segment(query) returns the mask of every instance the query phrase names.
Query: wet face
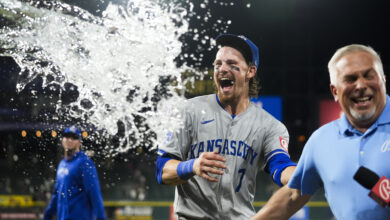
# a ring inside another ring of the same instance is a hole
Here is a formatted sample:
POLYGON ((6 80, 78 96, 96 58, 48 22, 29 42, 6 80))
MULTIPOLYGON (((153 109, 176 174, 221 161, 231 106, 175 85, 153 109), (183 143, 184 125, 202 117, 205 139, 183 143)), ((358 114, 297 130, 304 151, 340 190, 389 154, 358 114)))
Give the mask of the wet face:
POLYGON ((377 119, 380 115, 386 103, 386 97, 385 78, 379 71, 374 57, 370 53, 358 51, 358 52, 349 53, 336 62, 337 78, 336 85, 331 85, 331 91, 336 101, 338 101, 351 124, 356 128, 362 131, 364 131, 370 127, 377 119))
POLYGON ((78 139, 74 137, 70 137, 64 136, 62 139, 62 145, 65 151, 66 150, 78 150, 81 144, 81 141, 78 139))
POLYGON ((217 88, 218 96, 221 102, 232 102, 237 101, 241 98, 248 98, 249 80, 255 75, 256 69, 254 66, 249 66, 240 52, 232 47, 224 46, 217 52, 215 61, 214 62, 214 82, 217 88))

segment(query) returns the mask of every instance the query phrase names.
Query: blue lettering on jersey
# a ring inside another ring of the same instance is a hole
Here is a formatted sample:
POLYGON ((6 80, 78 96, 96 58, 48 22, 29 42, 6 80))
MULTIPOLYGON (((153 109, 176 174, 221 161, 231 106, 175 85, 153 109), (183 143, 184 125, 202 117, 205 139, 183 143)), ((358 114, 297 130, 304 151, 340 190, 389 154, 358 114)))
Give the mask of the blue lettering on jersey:
POLYGON ((236 141, 234 140, 231 141, 231 145, 232 153, 231 151, 230 155, 236 155, 236 148, 235 144, 236 146, 236 141))
POLYGON ((246 143, 244 143, 244 148, 243 157, 246 161, 248 155, 249 147, 246 143))
POLYGON ((197 145, 198 144, 195 144, 191 146, 190 154, 190 158, 193 159, 195 158, 195 152, 194 152, 197 145))
POLYGON ((218 151, 219 155, 221 152, 221 148, 222 146, 221 145, 222 139, 217 139, 216 142, 216 146, 219 150, 218 151))
POLYGON ((251 161, 250 159, 250 164, 253 165, 254 158, 256 158, 258 154, 258 153, 252 150, 251 161))
POLYGON ((250 165, 253 165, 255 158, 258 156, 258 152, 255 152, 251 146, 242 141, 223 139, 215 139, 211 140, 207 140, 207 146, 204 145, 206 145, 206 141, 202 141, 198 143, 193 144, 190 149, 190 159, 198 158, 202 152, 213 152, 214 150, 218 148, 218 152, 219 154, 230 155, 240 157, 244 159, 244 160, 248 160, 249 158, 250 165), (195 151, 197 151, 197 154, 195 154, 195 151), (223 141, 223 146, 222 144, 223 141), (215 145, 215 149, 214 148, 215 145))
POLYGON ((244 142, 240 141, 239 142, 237 153, 238 156, 242 156, 242 153, 240 152, 241 146, 242 144, 243 146, 244 142))
POLYGON ((197 158, 199 157, 202 152, 204 152, 204 142, 200 142, 199 145, 198 149, 198 153, 197 158))
POLYGON ((229 148, 228 150, 229 145, 228 147, 229 144, 227 139, 225 139, 222 153, 223 154, 229 155, 229 148), (225 151, 226 149, 226 153, 225 151))
POLYGON ((213 151, 215 140, 207 140, 207 152, 213 152, 213 151))

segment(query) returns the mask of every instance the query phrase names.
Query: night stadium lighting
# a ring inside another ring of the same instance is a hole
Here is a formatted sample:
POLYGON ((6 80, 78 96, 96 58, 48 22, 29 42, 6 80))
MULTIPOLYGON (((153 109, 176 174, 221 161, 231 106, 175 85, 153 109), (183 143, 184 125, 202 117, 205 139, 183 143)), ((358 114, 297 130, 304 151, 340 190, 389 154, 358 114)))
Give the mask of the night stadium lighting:
POLYGON ((300 142, 304 142, 306 139, 307 138, 303 135, 300 135, 298 138, 299 143, 300 142))
POLYGON ((56 138, 58 134, 55 130, 52 130, 51 132, 51 136, 54 138, 56 138))

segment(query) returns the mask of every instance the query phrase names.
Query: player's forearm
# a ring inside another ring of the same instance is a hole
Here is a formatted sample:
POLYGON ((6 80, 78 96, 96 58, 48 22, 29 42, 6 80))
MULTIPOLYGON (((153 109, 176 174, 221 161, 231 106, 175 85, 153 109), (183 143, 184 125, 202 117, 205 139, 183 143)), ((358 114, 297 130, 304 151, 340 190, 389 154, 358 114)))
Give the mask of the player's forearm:
POLYGON ((253 216, 251 220, 274 220, 272 219, 279 220, 287 219, 290 217, 297 211, 310 199, 310 195, 301 196, 299 190, 289 188, 288 186, 285 186, 280 189, 273 195, 262 209, 254 216, 253 216))
POLYGON ((166 162, 166 163, 163 169, 162 178, 164 184, 171 185, 177 185, 187 182, 184 180, 180 179, 180 178, 177 173, 177 168, 179 164, 181 161, 173 159, 166 162))
POLYGON ((288 166, 290 167, 286 167, 283 171, 281 175, 281 183, 284 185, 286 185, 290 179, 296 167, 297 166, 288 166))

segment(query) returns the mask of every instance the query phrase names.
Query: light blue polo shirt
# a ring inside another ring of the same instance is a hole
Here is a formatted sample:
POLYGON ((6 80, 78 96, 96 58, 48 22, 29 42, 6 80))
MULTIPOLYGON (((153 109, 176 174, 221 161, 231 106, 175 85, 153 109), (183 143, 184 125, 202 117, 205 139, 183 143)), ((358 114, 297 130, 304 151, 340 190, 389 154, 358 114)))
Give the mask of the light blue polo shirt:
POLYGON ((302 194, 314 194, 318 188, 323 186, 325 190, 325 195, 333 213, 337 219, 346 220, 358 220, 390 219, 390 207, 383 208, 368 196, 369 190, 365 188, 352 178, 360 166, 364 166, 371 170, 380 176, 385 176, 390 179, 390 103, 389 96, 387 96, 384 110, 378 119, 364 134, 353 128, 349 123, 345 115, 340 118, 323 126, 314 132, 306 144, 295 171, 288 185, 289 187, 301 190, 302 194))

